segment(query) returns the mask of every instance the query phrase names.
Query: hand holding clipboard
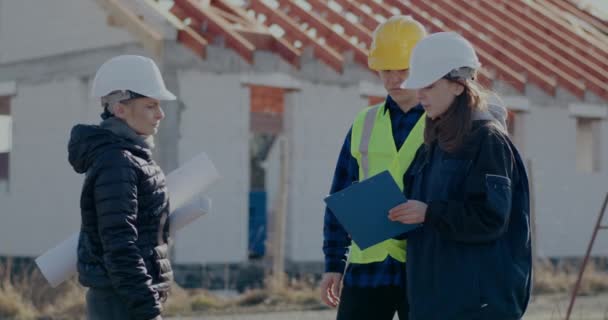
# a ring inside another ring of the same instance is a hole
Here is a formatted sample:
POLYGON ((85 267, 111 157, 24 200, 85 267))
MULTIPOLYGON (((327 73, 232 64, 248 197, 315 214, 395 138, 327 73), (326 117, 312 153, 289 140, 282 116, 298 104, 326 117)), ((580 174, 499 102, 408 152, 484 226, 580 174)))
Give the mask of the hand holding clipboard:
POLYGON ((385 171, 324 198, 324 200, 329 208, 349 234, 353 240, 362 250, 381 242, 417 228, 419 224, 404 224, 388 220, 388 211, 407 200, 389 172, 385 171))

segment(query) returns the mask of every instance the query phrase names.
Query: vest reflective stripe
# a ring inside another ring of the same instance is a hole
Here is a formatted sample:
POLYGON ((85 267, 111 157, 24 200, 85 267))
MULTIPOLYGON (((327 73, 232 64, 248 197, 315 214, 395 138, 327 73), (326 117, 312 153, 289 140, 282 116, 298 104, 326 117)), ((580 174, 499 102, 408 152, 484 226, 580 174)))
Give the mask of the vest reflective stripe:
POLYGON ((360 173, 364 173, 359 176, 363 178, 359 180, 363 180, 368 178, 369 170, 369 164, 368 151, 369 145, 377 111, 380 107, 380 105, 373 107, 368 109, 365 115, 365 119, 364 121, 359 150, 361 151, 361 156, 360 173))
POLYGON ((424 131, 426 120, 426 114, 423 114, 412 129, 406 140, 403 144, 397 155, 388 169, 399 186, 402 191, 404 190, 403 179, 404 174, 412 163, 419 148, 424 142, 424 131))
MULTIPOLYGON (((353 125, 351 136, 351 153, 358 162, 360 181, 386 170, 389 171, 399 186, 403 191, 403 176, 413 160, 416 152, 423 142, 424 128, 426 115, 421 116, 398 152, 395 145, 389 111, 385 112, 384 103, 367 108, 360 112, 353 125)), ((348 262, 362 264, 384 261, 389 255, 398 261, 405 262, 405 255, 406 241, 390 239, 362 251, 353 240, 351 244, 348 262)))

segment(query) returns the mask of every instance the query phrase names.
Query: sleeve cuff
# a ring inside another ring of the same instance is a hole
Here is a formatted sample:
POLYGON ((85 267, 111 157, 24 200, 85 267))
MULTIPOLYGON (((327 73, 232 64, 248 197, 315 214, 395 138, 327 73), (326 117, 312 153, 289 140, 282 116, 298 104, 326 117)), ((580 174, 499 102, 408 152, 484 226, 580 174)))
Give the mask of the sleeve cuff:
POLYGON ((326 261, 325 266, 325 271, 326 273, 330 272, 335 273, 340 273, 340 274, 344 273, 346 262, 342 260, 338 260, 340 261, 326 261))

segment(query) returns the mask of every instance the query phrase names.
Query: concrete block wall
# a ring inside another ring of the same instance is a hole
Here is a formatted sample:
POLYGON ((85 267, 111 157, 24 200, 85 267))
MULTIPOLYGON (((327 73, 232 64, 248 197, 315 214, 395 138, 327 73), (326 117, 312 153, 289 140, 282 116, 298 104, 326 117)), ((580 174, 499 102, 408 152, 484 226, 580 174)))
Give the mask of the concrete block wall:
MULTIPOLYGON (((9 190, 0 192, 0 214, 4 220, 0 240, 7 244, 0 254, 35 256, 75 231, 79 227, 78 200, 82 177, 74 173, 67 163, 67 143, 70 128, 76 123, 98 123, 100 109, 88 95, 91 78, 62 78, 41 82, 20 82, 12 102, 14 125, 9 190)), ((213 212, 185 229, 176 239, 175 259, 180 263, 211 263, 242 262, 247 260, 247 229, 249 172, 248 153, 249 123, 249 89, 242 85, 239 74, 216 74, 192 70, 178 71, 178 93, 184 104, 179 123, 178 162, 183 163, 202 151, 207 152, 215 162, 224 178, 210 192, 214 202, 213 212)), ((552 100, 544 104, 536 100, 523 115, 526 135, 524 157, 532 160, 532 175, 535 182, 538 252, 541 256, 556 257, 579 256, 584 252, 604 194, 608 189, 608 168, 602 165, 599 173, 589 174, 576 172, 576 119, 570 115, 567 107, 552 100)), ((304 81, 300 89, 287 94, 285 111, 290 123, 292 172, 287 235, 287 256, 292 262, 322 261, 322 230, 324 205, 322 200, 329 190, 337 157, 345 135, 356 114, 368 102, 355 87, 315 84, 304 81)), ((608 255, 606 238, 600 235, 594 252, 599 255, 608 255)), ((608 123, 605 119, 601 125, 601 147, 605 147, 608 136, 608 123)), ((603 165, 608 157, 608 148, 601 148, 603 165)))
POLYGON ((106 14, 93 0, 57 0, 49 1, 27 0, 0 0, 0 64, 40 58, 70 52, 89 50, 133 42, 132 38, 125 29, 108 27, 106 21, 106 14))
POLYGON ((180 91, 179 96, 185 106, 181 116, 179 148, 179 162, 183 163, 204 150, 214 162, 222 177, 221 181, 213 186, 209 194, 213 201, 213 209, 211 213, 182 230, 175 239, 175 260, 179 263, 225 263, 242 262, 247 260, 248 196, 249 190, 249 90, 240 83, 238 75, 231 75, 208 73, 202 73, 198 71, 182 71, 177 73, 180 91))
POLYGON ((287 104, 287 113, 290 117, 291 129, 291 184, 287 236, 287 257, 292 261, 298 262, 313 261, 322 261, 323 220, 325 206, 323 199, 329 192, 337 159, 345 137, 358 111, 367 106, 367 98, 361 96, 358 86, 344 86, 304 83, 301 90, 293 94, 293 105, 287 104))
POLYGON ((21 83, 17 85, 18 93, 12 100, 13 134, 13 146, 10 156, 10 182, 8 190, 0 192, 0 215, 3 222, 0 240, 3 244, 0 255, 37 256, 53 244, 61 241, 79 229, 80 223, 79 199, 82 177, 73 171, 67 160, 67 146, 70 130, 74 124, 86 121, 99 111, 88 108, 87 84, 79 79, 70 78, 44 83, 21 83))
MULTIPOLYGON (((230 50, 211 48, 208 60, 194 62, 181 56, 168 58, 182 63, 174 78, 183 109, 179 115, 179 135, 176 148, 159 148, 177 153, 177 163, 183 163, 202 151, 208 152, 224 178, 209 192, 214 204, 212 213, 186 228, 176 237, 175 260, 179 263, 239 263, 247 260, 247 241, 249 174, 249 124, 250 90, 241 82, 245 75, 261 75, 264 71, 251 69, 230 50)), ((59 78, 48 74, 43 80, 17 81, 18 91, 12 102, 14 124, 9 191, 0 190, 0 216, 3 222, 0 231, 1 254, 35 256, 75 231, 79 227, 78 200, 82 178, 68 166, 66 145, 70 128, 77 122, 97 123, 100 110, 97 103, 88 97, 91 75, 66 76, 66 71, 59 78)), ((288 259, 298 262, 322 261, 322 231, 324 208, 323 197, 328 193, 339 150, 356 113, 368 104, 359 87, 330 72, 328 67, 316 63, 292 74, 301 84, 297 90, 286 94, 286 123, 290 124, 289 130, 291 153, 291 182, 286 251, 288 259)), ((601 123, 601 171, 592 175, 576 172, 576 120, 569 115, 567 103, 572 102, 572 97, 548 98, 541 93, 529 89, 530 109, 522 115, 525 135, 524 157, 532 159, 536 199, 538 251, 542 256, 579 256, 584 252, 603 196, 608 188, 608 119, 601 123)), ((28 69, 31 74, 40 69, 41 61, 51 56, 56 60, 64 53, 91 52, 91 57, 100 61, 108 48, 135 41, 125 30, 106 26, 106 14, 92 1, 68 0, 45 1, 25 0, 0 0, 0 66, 27 65, 29 60, 37 60, 36 68, 28 69)), ((95 71, 91 61, 85 53, 80 56, 77 70, 95 71)), ((608 238, 601 235, 596 246, 596 254, 608 254, 608 238)), ((273 56, 265 60, 271 66, 277 58, 273 56)))
MULTIPOLYGON (((592 174, 577 172, 576 163, 576 118, 571 116, 566 105, 554 100, 533 103, 530 110, 523 115, 526 135, 524 157, 532 159, 532 172, 536 196, 537 251, 540 256, 557 257, 582 256, 586 249, 604 197, 608 191, 608 169, 605 164, 608 160, 608 120, 601 121, 601 171, 592 174)), ((608 237, 600 231, 595 247, 594 253, 600 255, 608 255, 608 237)))

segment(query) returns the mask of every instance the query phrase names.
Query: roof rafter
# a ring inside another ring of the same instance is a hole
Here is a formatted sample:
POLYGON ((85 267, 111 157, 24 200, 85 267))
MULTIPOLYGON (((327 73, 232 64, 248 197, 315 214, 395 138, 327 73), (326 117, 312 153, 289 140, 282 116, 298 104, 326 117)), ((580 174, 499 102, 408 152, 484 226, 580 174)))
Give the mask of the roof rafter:
POLYGON ((189 16, 201 22, 205 21, 207 27, 207 31, 212 34, 224 36, 226 45, 234 50, 246 60, 250 63, 252 63, 255 49, 254 45, 238 33, 233 30, 228 22, 211 10, 202 6, 198 1, 190 0, 175 0, 174 4, 180 8, 189 16))
POLYGON ((191 0, 175 0, 172 12, 181 12, 181 16, 186 16, 193 20, 192 24, 197 26, 200 33, 208 33, 212 36, 223 36, 226 40, 226 45, 234 50, 248 62, 252 64, 255 50, 268 50, 277 52, 286 61, 299 68, 300 64, 299 60, 301 52, 285 41, 274 36, 265 28, 254 20, 251 19, 243 9, 232 5, 223 0, 211 0, 206 4, 191 0), (207 30, 201 30, 204 21, 207 30))
POLYGON ((497 37, 515 52, 523 52, 527 54, 533 54, 533 58, 537 60, 540 54, 549 66, 554 66, 571 78, 583 81, 588 89, 601 96, 608 95, 608 76, 601 72, 602 68, 596 65, 583 56, 575 55, 570 51, 565 49, 552 38, 543 38, 535 27, 528 25, 526 21, 510 20, 507 16, 508 12, 490 12, 484 7, 470 4, 465 8, 459 4, 445 2, 444 8, 453 14, 457 14, 478 31, 483 30, 497 37), (494 21, 491 27, 478 21, 494 21), (574 63, 577 59, 581 63, 574 63), (499 18, 496 14, 502 14, 499 18), (564 57, 571 57, 570 59, 564 57))
MULTIPOLYGON (((507 28, 504 30, 517 29, 526 34, 535 41, 547 45, 553 50, 560 53, 562 56, 575 55, 581 63, 581 67, 592 73, 602 73, 601 69, 608 69, 608 59, 600 59, 599 55, 593 53, 587 46, 583 47, 570 38, 557 39, 547 34, 545 29, 542 24, 534 23, 529 19, 523 19, 511 10, 504 10, 504 7, 497 4, 492 0, 483 0, 471 7, 474 12, 484 12, 489 18, 500 22, 498 26, 507 28)), ((595 74, 596 78, 600 75, 595 74)))
POLYGON ((153 28, 140 17, 133 12, 129 7, 117 0, 95 0, 104 10, 109 13, 108 20, 108 24, 114 24, 123 27, 129 31, 135 38, 139 40, 144 47, 152 52, 158 58, 162 57, 164 49, 163 35, 153 28))
POLYGON ((608 44, 604 43, 598 39, 586 33, 575 33, 571 25, 569 25, 560 17, 554 14, 550 7, 540 5, 532 1, 519 0, 505 1, 502 2, 506 4, 511 4, 515 6, 519 5, 533 9, 534 10, 523 10, 529 15, 534 15, 536 18, 548 23, 550 25, 549 29, 551 33, 557 36, 560 34, 568 35, 572 39, 576 40, 574 41, 586 43, 584 46, 590 46, 591 49, 602 49, 597 51, 600 53, 604 53, 608 52, 608 44))
POLYGON ((460 21, 469 24, 477 33, 481 32, 485 34, 486 41, 493 41, 509 52, 511 56, 515 56, 519 52, 524 53, 519 56, 529 64, 534 66, 541 72, 545 74, 549 74, 556 78, 557 83, 575 94, 580 98, 584 97, 586 87, 585 82, 592 83, 598 95, 604 94, 604 90, 600 88, 605 85, 598 79, 587 73, 568 61, 564 61, 554 52, 544 47, 540 47, 534 42, 525 42, 529 38, 520 36, 518 41, 512 37, 509 37, 495 26, 498 22, 494 23, 492 28, 471 16, 470 8, 464 9, 460 5, 444 0, 437 0, 441 4, 442 11, 446 12, 448 16, 458 16, 460 21))
POLYGON ((291 18, 281 11, 270 7, 261 0, 251 0, 248 6, 258 14, 263 14, 266 18, 265 24, 267 25, 275 24, 283 29, 288 37, 300 42, 304 45, 311 46, 316 57, 324 62, 338 72, 342 72, 343 68, 343 57, 333 49, 321 43, 316 39, 301 30, 299 25, 291 18))
POLYGON ((559 7, 559 9, 569 13, 575 16, 589 24, 605 34, 608 35, 608 22, 602 21, 597 17, 590 14, 583 10, 576 8, 573 4, 568 1, 558 0, 549 0, 544 3, 551 3, 557 7, 559 7))
POLYGON ((361 4, 354 0, 333 0, 337 3, 346 11, 349 11, 356 16, 359 20, 363 27, 373 32, 378 25, 378 21, 374 17, 363 10, 361 4))
POLYGON ((306 10, 292 0, 281 1, 285 6, 279 8, 281 8, 289 10, 289 15, 297 17, 302 21, 304 21, 317 30, 317 34, 326 40, 324 45, 332 47, 335 50, 341 53, 348 51, 352 51, 354 54, 354 60, 363 65, 367 66, 367 52, 354 44, 341 34, 333 30, 331 25, 314 13, 306 10))
POLYGON ((372 40, 372 36, 371 31, 367 29, 363 26, 359 24, 353 23, 350 21, 343 15, 330 8, 327 3, 323 0, 307 0, 308 2, 319 15, 324 17, 329 23, 338 24, 342 26, 347 34, 351 36, 354 36, 365 44, 367 49, 371 44, 372 40))
MULTIPOLYGON (((289 63, 299 68, 303 48, 310 47, 314 57, 341 74, 344 67, 344 54, 352 52, 356 63, 367 67, 367 55, 373 39, 373 32, 380 22, 396 14, 410 15, 423 24, 429 32, 458 31, 473 43, 484 66, 479 73, 479 81, 490 87, 495 80, 503 80, 520 92, 525 92, 527 83, 533 83, 549 94, 554 96, 558 85, 582 100, 588 91, 608 100, 608 22, 578 8, 570 0, 472 0, 468 2, 445 0, 430 2, 423 0, 270 0, 247 0, 244 5, 236 5, 229 0, 175 0, 169 13, 154 0, 142 0, 175 27, 178 41, 204 58, 209 41, 222 37, 224 44, 252 64, 256 51, 264 50, 276 53, 289 63)), ((154 53, 162 52, 163 36, 130 7, 123 6, 119 0, 96 0, 109 12, 113 22, 127 29, 154 53)))
MULTIPOLYGON (((525 88, 525 77, 519 72, 509 67, 495 56, 487 51, 492 49, 482 45, 477 45, 477 52, 482 63, 494 69, 494 73, 490 74, 485 68, 480 69, 481 79, 486 81, 485 86, 491 86, 491 79, 500 79, 505 81, 518 90, 522 92, 525 88)), ((422 23, 427 29, 430 32, 448 31, 449 30, 435 19, 428 18, 426 14, 422 14, 424 10, 412 1, 407 6, 403 3, 397 0, 385 0, 385 2, 397 8, 403 14, 409 14, 422 23)), ((384 10, 390 11, 390 7, 384 6, 384 10)), ((550 82, 545 87, 552 88, 550 82)), ((473 41, 472 37, 470 40, 473 41)))

